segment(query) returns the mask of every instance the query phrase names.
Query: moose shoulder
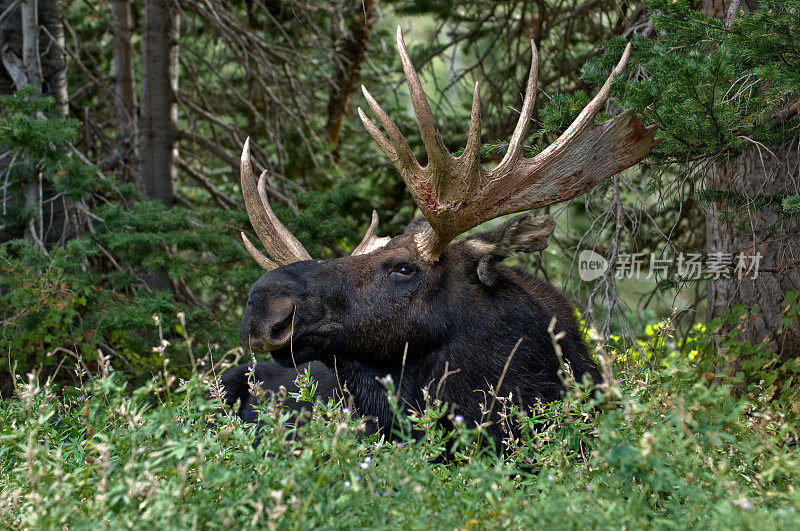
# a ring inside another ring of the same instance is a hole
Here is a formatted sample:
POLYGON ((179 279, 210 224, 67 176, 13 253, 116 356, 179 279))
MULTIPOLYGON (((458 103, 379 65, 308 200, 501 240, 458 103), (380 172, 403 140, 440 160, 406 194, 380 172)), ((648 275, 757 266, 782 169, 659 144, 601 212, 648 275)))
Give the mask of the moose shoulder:
POLYGON ((257 351, 268 352, 284 367, 316 360, 333 370, 349 390, 360 413, 376 417, 380 425, 387 426, 391 419, 382 379, 389 374, 399 387, 400 402, 415 408, 424 407, 426 396, 437 396, 472 426, 482 423, 495 439, 502 435, 491 394, 496 391, 524 409, 539 401, 554 401, 563 395, 559 351, 579 380, 585 376, 598 383, 601 377, 584 347, 571 304, 550 284, 502 264, 503 259, 514 253, 543 250, 555 225, 553 217, 521 214, 488 231, 459 240, 453 238, 490 219, 570 199, 643 158, 654 147, 653 130, 644 127, 635 117, 622 115, 597 125, 593 118, 606 102, 614 74, 622 71, 630 53, 630 45, 600 92, 556 142, 532 159, 520 155, 536 95, 537 59, 535 46, 522 112, 507 152, 498 166, 485 171, 480 163, 480 98, 476 83, 467 146, 459 158, 447 152, 398 28, 398 46, 428 159, 428 166, 420 166, 396 125, 364 89, 364 94, 387 136, 359 110, 364 125, 401 174, 427 222, 413 224, 404 234, 390 239, 376 237, 377 217, 353 255, 333 260, 314 260, 274 215, 267 200, 264 174, 257 180, 252 171, 248 139, 242 154, 242 189, 252 224, 272 259, 264 255, 243 235, 246 247, 267 272, 252 287, 240 333, 243 344, 257 351))

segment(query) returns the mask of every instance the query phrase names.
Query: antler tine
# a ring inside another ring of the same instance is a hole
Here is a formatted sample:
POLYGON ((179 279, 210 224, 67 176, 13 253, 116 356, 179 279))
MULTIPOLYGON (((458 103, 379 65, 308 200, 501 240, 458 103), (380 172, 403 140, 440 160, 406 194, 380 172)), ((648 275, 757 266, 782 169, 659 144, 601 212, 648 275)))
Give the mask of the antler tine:
POLYGON ((362 84, 362 92, 370 107, 389 136, 390 141, 385 137, 359 107, 358 111, 362 122, 378 145, 395 165, 402 175, 407 175, 416 171, 421 167, 413 154, 404 137, 395 123, 381 107, 362 84))
POLYGON ((397 44, 402 65, 405 75, 422 140, 428 155, 428 166, 432 169, 431 173, 437 181, 446 177, 446 169, 453 158, 442 141, 438 126, 431 111, 430 106, 417 73, 408 54, 403 40, 402 29, 398 25, 397 32, 397 44))
POLYGON ((492 206, 472 204, 470 208, 481 212, 473 216, 487 219, 569 200, 587 191, 605 179, 638 163, 656 146, 655 126, 645 127, 639 118, 626 112, 600 124, 594 124, 594 118, 608 99, 615 76, 623 72, 631 53, 631 44, 628 43, 621 58, 599 91, 568 128, 551 144, 533 158, 520 158, 506 166, 502 164, 488 171, 486 179, 480 193, 495 200, 492 206))
POLYGON ((260 177, 257 185, 259 197, 264 208, 263 209, 269 220, 271 229, 266 236, 267 242, 262 234, 259 236, 270 254, 282 265, 304 260, 311 260, 312 258, 299 241, 290 233, 274 214, 269 203, 266 191, 266 181, 267 173, 265 170, 260 177))
POLYGON ((631 54, 631 44, 629 41, 620 60, 606 80, 604 84, 596 95, 586 106, 573 122, 562 134, 559 139, 541 153, 544 153, 551 149, 555 149, 565 141, 577 135, 580 131, 588 126, 593 125, 594 117, 605 104, 610 94, 612 84, 616 75, 620 75, 624 70, 631 54))
POLYGON ((472 105, 469 129, 468 129, 466 146, 460 158, 470 162, 480 164, 480 158, 479 154, 481 139, 481 106, 479 90, 479 84, 477 81, 474 88, 472 105))
POLYGON ((364 126, 384 153, 392 162, 396 166, 399 171, 400 169, 400 163, 394 146, 371 120, 365 114, 361 107, 357 107, 358 114, 364 126))
POLYGON ((246 248, 251 255, 261 267, 267 271, 270 271, 279 267, 278 265, 267 257, 251 243, 249 239, 244 232, 240 232, 241 237, 246 248))
POLYGON ((538 50, 534 40, 531 40, 532 55, 531 62, 524 99, 519 119, 517 123, 506 153, 496 168, 505 168, 516 163, 519 158, 522 144, 527 132, 536 101, 538 80, 538 50))
POLYGON ((367 254, 386 245, 390 239, 389 237, 377 238, 377 228, 379 221, 377 212, 373 209, 371 223, 365 234, 365 235, 361 242, 354 250, 351 254, 353 256, 367 254))
POLYGON ((262 267, 269 270, 280 265, 285 265, 298 261, 311 259, 311 257, 301 244, 285 227, 277 218, 271 208, 266 192, 266 171, 256 180, 251 161, 250 150, 250 139, 246 138, 241 159, 241 186, 246 208, 252 225, 262 243, 275 262, 272 262, 256 249, 248 239, 244 237, 245 245, 250 253, 262 267))

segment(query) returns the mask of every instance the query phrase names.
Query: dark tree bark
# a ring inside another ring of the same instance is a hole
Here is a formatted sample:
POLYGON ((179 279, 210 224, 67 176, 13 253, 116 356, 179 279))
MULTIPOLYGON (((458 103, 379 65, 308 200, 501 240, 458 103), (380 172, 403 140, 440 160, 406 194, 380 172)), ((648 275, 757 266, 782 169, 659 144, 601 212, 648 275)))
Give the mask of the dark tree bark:
POLYGON ((67 70, 63 13, 63 0, 39 0, 39 20, 42 31, 40 47, 41 55, 41 66, 43 86, 43 93, 52 96, 56 102, 55 112, 62 118, 68 117, 68 94, 66 74, 67 70))
POLYGON ((358 81, 362 62, 366 52, 370 32, 375 19, 375 5, 374 0, 358 0, 356 8, 355 18, 349 27, 349 34, 337 51, 337 55, 334 59, 334 69, 333 84, 328 105, 328 116, 325 128, 329 139, 334 146, 334 153, 338 144, 342 122, 347 111, 348 101, 358 81))
MULTIPOLYGON (((800 355, 800 326, 796 323, 780 332, 784 298, 787 291, 800 289, 800 221, 797 217, 781 220, 781 205, 756 211, 727 212, 726 204, 719 202, 711 205, 706 214, 706 253, 728 253, 735 257, 741 253, 751 256, 758 261, 759 273, 756 279, 733 277, 707 283, 708 319, 723 315, 733 304, 757 305, 760 309, 745 321, 739 337, 752 342, 758 342, 767 339, 782 360, 800 355), (741 231, 742 223, 747 229, 741 231)), ((716 189, 736 191, 751 199, 760 194, 800 193, 800 146, 796 140, 770 152, 756 149, 744 153, 723 166, 714 167, 707 177, 707 187, 716 189)))
MULTIPOLYGON (((37 94, 41 94, 42 71, 39 53, 39 31, 38 4, 37 0, 23 0, 20 4, 20 9, 22 44, 22 57, 23 75, 15 80, 18 89, 23 85, 31 85, 35 87, 37 94)), ((22 186, 23 202, 25 211, 29 213, 29 218, 24 230, 24 238, 29 241, 37 242, 44 247, 44 216, 42 210, 42 177, 40 172, 36 168, 22 186)), ((7 67, 11 74, 11 69, 7 67)))
POLYGON ((145 26, 143 38, 141 111, 140 187, 147 197, 160 200, 170 207, 174 201, 174 184, 176 173, 174 149, 178 137, 176 124, 177 112, 176 100, 177 80, 177 54, 179 19, 177 12, 171 11, 169 0, 147 0, 145 4, 145 26))
MULTIPOLYGON (((787 291, 800 289, 800 222, 797 218, 781 219, 780 205, 755 211, 730 212, 724 203, 718 202, 711 205, 706 214, 706 251, 710 257, 713 253, 729 253, 735 257, 741 253, 753 256, 753 260, 758 260, 759 276, 753 279, 734 277, 717 281, 709 281, 707 289, 708 319, 723 315, 733 305, 759 306, 759 310, 742 323, 740 338, 753 342, 768 341, 781 360, 800 355, 800 326, 796 323, 787 329, 781 326, 781 317, 784 309, 782 304, 787 291)), ((757 146, 725 164, 712 167, 706 179, 707 188, 737 192, 751 200, 759 195, 800 194, 800 145, 797 138, 770 150, 757 146)), ((755 2, 723 0, 704 0, 700 8, 707 14, 722 19, 730 18, 736 9, 756 7, 755 2)), ((736 366, 739 360, 731 359, 722 361, 736 366)))
POLYGON ((133 173, 134 166, 128 162, 136 160, 135 140, 137 127, 136 113, 135 85, 133 67, 133 48, 131 40, 130 20, 131 16, 129 0, 112 0, 111 5, 111 29, 114 37, 113 44, 115 115, 116 146, 113 155, 115 164, 118 168, 118 178, 123 182, 130 182, 135 180, 133 173))
POLYGON ((14 70, 21 71, 21 25, 19 4, 11 8, 15 0, 0 0, 0 13, 6 13, 0 23, 0 57, 4 66, 0 70, 0 93, 5 94, 12 93, 16 88, 16 82, 15 77, 20 77, 14 70), (16 61, 17 67, 13 66, 16 61))

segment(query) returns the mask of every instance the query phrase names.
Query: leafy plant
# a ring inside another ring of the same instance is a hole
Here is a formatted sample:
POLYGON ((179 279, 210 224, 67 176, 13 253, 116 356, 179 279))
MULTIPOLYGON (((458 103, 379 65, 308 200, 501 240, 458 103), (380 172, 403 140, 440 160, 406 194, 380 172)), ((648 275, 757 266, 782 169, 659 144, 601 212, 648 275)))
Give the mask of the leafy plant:
MULTIPOLYGON (((398 422, 401 442, 391 442, 382 435, 362 436, 363 424, 342 402, 318 403, 305 423, 272 399, 262 405, 256 446, 256 427, 245 425, 208 394, 218 393, 214 378, 175 379, 167 359, 171 345, 157 351, 164 368, 141 387, 132 387, 102 359, 101 376, 61 390, 33 375, 15 377, 16 398, 3 401, 0 414, 0 522, 11 528, 125 526, 202 527, 430 527, 504 527, 571 526, 682 527, 697 526, 789 528, 798 526, 800 463, 797 459, 798 417, 784 413, 786 395, 768 401, 771 390, 761 387, 737 398, 727 381, 704 377, 704 366, 688 359, 688 350, 624 373, 596 400, 588 400, 577 387, 563 401, 546 404, 526 414, 507 408, 522 429, 519 438, 508 439, 502 455, 478 445, 480 430, 454 420, 452 433, 437 427, 448 406, 440 403, 398 422), (445 446, 452 448, 451 458, 442 459, 445 446)), ((307 373, 299 375, 297 398, 311 398, 314 384, 307 373)), ((797 319, 795 294, 786 319, 797 319)), ((704 345, 691 344, 687 349, 703 351, 704 345)), ((391 397, 392 382, 385 382, 391 397)))

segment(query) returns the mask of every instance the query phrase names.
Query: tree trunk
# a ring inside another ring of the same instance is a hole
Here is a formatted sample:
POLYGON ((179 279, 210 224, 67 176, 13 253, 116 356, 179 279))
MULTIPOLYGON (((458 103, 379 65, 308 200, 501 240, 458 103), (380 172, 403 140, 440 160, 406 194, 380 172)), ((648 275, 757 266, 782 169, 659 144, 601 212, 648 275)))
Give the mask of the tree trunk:
MULTIPOLYGON (((749 256, 748 265, 759 266, 758 278, 739 279, 735 276, 717 281, 709 281, 707 291, 709 320, 722 315, 734 304, 757 305, 760 309, 744 322, 739 338, 758 343, 766 338, 782 360, 800 355, 800 325, 796 323, 780 332, 784 298, 787 291, 800 289, 800 221, 797 217, 781 220, 781 204, 755 211, 729 212, 724 201, 712 204, 706 214, 706 251, 710 257, 715 253, 729 253, 734 259, 742 253, 749 256), (746 230, 741 231, 742 223, 746 230)), ((774 156, 763 149, 753 149, 742 154, 727 164, 712 168, 706 180, 708 188, 738 192, 751 200, 760 194, 800 193, 800 144, 795 140, 773 150, 774 156)))
POLYGON ((33 85, 36 89, 38 93, 41 93, 42 71, 39 53, 39 24, 37 0, 22 0, 20 4, 22 31, 22 61, 25 69, 26 79, 26 83, 33 85))
MULTIPOLYGON (((16 8, 11 1, 0 2, 0 11, 5 15, 0 30, 0 44, 4 69, 0 78, 0 92, 9 93, 25 85, 33 85, 37 94, 52 96, 57 103, 52 113, 61 118, 67 118, 67 99, 66 68, 62 1, 58 0, 24 0, 16 8)), ((63 236, 66 217, 62 201, 44 201, 53 195, 51 183, 43 180, 41 173, 34 167, 30 174, 20 182, 20 196, 29 218, 22 232, 25 239, 42 244, 55 241, 63 236)), ((3 166, 3 174, 8 169, 3 166)))
POLYGON ((63 0, 39 0, 39 17, 41 26, 43 30, 40 49, 41 65, 41 70, 43 78, 43 93, 53 97, 56 102, 55 112, 62 118, 68 118, 68 95, 66 71, 66 46, 63 17, 63 0))
MULTIPOLYGON (((37 0, 25 0, 20 3, 22 38, 22 62, 25 74, 24 83, 35 86, 37 94, 41 94, 42 73, 39 52, 39 29, 37 0)), ((42 204, 40 199, 42 188, 41 175, 39 171, 34 169, 33 173, 23 185, 23 195, 24 209, 30 216, 24 230, 24 238, 29 241, 36 242, 43 246, 44 234, 42 204)))
POLYGON ((133 65, 133 48, 131 40, 130 17, 130 0, 112 0, 111 5, 111 27, 114 37, 113 46, 116 145, 114 156, 118 170, 118 178, 123 182, 130 182, 136 180, 132 172, 133 167, 129 162, 136 159, 135 141, 136 137, 136 111, 135 88, 133 65))
POLYGON ((367 49, 369 34, 375 19, 375 5, 374 0, 357 1, 357 11, 353 21, 349 28, 349 35, 337 52, 337 57, 333 58, 334 68, 333 85, 329 99, 328 108, 328 116, 325 128, 329 139, 333 145, 333 152, 337 151, 342 121, 347 111, 348 100, 354 89, 359 77, 361 65, 367 49))
MULTIPOLYGON (((735 259, 741 253, 751 256, 750 265, 757 263, 760 271, 757 278, 731 278, 708 282, 707 291, 708 319, 723 315, 732 305, 758 306, 759 310, 743 323, 739 338, 752 342, 768 341, 781 361, 800 355, 800 324, 782 328, 783 302, 787 291, 800 289, 800 221, 797 217, 781 220, 781 208, 779 204, 756 211, 728 212, 723 201, 712 204, 706 214, 706 251, 708 256, 718 253, 731 254, 735 259)), ((751 200, 759 194, 769 195, 800 192, 800 141, 796 138, 769 152, 758 145, 724 165, 713 167, 707 176, 706 183, 707 188, 737 192, 751 200)), ((738 9, 751 6, 756 7, 754 3, 725 0, 704 0, 700 8, 706 14, 723 20, 730 19, 738 9)), ((725 360, 736 366, 739 360, 725 360)))
POLYGON ((168 0, 147 0, 145 4, 145 26, 143 38, 141 111, 141 152, 140 187, 147 197, 160 200, 170 207, 174 201, 174 183, 176 172, 174 156, 174 147, 177 140, 177 110, 175 93, 177 81, 177 53, 179 18, 177 13, 172 13, 168 0))

